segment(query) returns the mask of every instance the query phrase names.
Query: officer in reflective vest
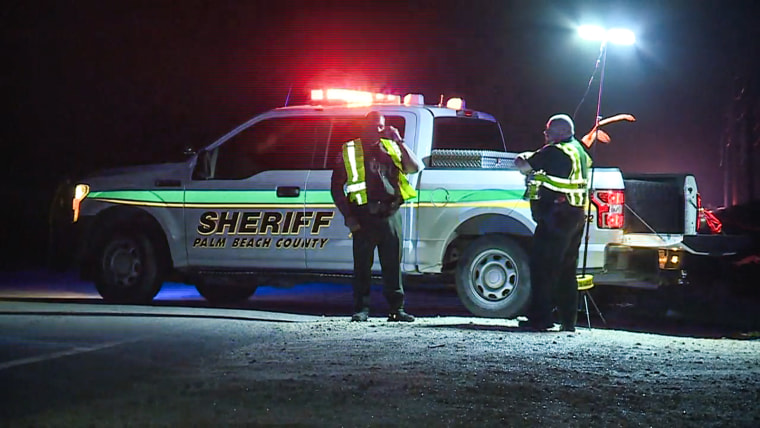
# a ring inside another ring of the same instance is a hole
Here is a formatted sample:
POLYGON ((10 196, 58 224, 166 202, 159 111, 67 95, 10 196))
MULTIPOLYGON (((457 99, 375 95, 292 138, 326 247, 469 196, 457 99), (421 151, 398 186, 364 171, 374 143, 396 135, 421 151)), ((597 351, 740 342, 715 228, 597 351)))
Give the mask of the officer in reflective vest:
POLYGON ((577 318, 578 302, 576 271, 581 240, 585 222, 585 207, 587 203, 587 177, 592 161, 584 148, 574 137, 574 122, 567 114, 557 114, 548 119, 544 133, 546 143, 540 150, 520 154, 516 159, 516 165, 526 177, 526 199, 530 200, 532 215, 537 224, 534 235, 530 259, 530 269, 532 293, 527 312, 527 320, 520 323, 521 328, 534 331, 544 331, 554 326, 552 311, 556 304, 561 331, 574 331, 577 318))
POLYGON ((414 317, 404 311, 404 293, 401 274, 402 236, 402 218, 398 208, 406 200, 416 197, 416 192, 409 183, 405 174, 416 173, 421 169, 421 163, 413 152, 406 146, 395 127, 385 127, 385 117, 378 112, 372 111, 365 118, 361 137, 343 144, 341 155, 333 169, 331 193, 336 206, 344 217, 346 226, 350 229, 353 241, 354 275, 353 279, 354 309, 351 321, 368 321, 370 309, 371 268, 374 260, 374 252, 377 247, 383 281, 383 294, 387 301, 390 309, 388 321, 414 322, 414 317))

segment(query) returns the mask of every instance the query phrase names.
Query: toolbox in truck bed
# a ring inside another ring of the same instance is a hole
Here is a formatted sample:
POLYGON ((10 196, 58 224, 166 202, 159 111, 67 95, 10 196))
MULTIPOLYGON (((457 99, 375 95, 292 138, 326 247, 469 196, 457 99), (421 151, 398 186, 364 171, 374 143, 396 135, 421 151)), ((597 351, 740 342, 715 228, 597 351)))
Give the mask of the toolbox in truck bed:
POLYGON ((435 167, 452 168, 486 168, 509 169, 514 168, 514 160, 517 155, 516 153, 512 153, 482 150, 439 149, 434 149, 431 153, 431 166, 435 167))

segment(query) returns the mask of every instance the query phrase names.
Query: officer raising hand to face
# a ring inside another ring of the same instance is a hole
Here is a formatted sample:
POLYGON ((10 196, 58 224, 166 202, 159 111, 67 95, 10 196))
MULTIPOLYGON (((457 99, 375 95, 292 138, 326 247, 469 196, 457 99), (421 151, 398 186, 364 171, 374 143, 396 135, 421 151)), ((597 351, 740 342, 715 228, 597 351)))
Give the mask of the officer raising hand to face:
POLYGON ((399 208, 405 200, 415 197, 416 193, 407 180, 406 174, 419 172, 422 164, 404 142, 396 128, 385 126, 385 117, 377 111, 371 111, 365 118, 360 138, 344 143, 341 154, 334 167, 331 184, 331 194, 336 206, 345 218, 345 224, 352 231, 353 243, 354 273, 353 281, 354 309, 351 321, 368 321, 370 309, 371 268, 374 261, 374 252, 377 247, 383 277, 383 294, 389 305, 390 311, 388 321, 414 321, 414 317, 404 311, 404 294, 401 277, 402 233, 402 219, 399 208))
POLYGON ((368 141, 375 140, 373 144, 378 146, 383 152, 388 153, 388 148, 384 145, 380 143, 380 138, 391 140, 397 144, 398 148, 402 150, 403 154, 401 158, 402 168, 403 174, 409 174, 418 172, 421 168, 422 164, 416 156, 413 151, 409 150, 404 141, 395 127, 385 125, 385 117, 378 112, 374 111, 368 114, 365 119, 369 123, 367 130, 372 130, 376 129, 379 138, 373 134, 368 135, 368 141))

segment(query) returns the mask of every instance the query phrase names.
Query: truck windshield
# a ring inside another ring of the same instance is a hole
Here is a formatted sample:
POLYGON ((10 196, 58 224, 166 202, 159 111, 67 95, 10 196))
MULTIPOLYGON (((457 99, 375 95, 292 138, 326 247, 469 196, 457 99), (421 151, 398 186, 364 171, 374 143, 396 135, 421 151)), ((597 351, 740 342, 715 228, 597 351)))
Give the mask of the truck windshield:
POLYGON ((487 150, 505 152, 506 150, 501 131, 497 122, 483 119, 460 117, 438 117, 434 119, 433 142, 433 149, 487 150))

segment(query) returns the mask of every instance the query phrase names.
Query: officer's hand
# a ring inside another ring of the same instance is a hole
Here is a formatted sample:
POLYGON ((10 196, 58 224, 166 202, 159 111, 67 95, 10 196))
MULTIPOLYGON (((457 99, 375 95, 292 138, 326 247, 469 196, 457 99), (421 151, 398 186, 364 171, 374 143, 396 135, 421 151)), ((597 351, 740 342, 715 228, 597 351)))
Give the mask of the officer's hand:
POLYGON ((345 220, 345 223, 349 230, 353 233, 357 231, 361 228, 360 224, 355 218, 351 217, 347 217, 345 220))
POLYGON ((384 137, 392 140, 396 142, 400 142, 403 140, 402 139, 399 132, 395 127, 391 126, 388 126, 384 129, 383 133, 384 137))
POLYGON ((522 174, 528 174, 533 170, 527 159, 530 156, 525 156, 525 153, 522 153, 515 158, 515 166, 519 169, 522 174))
POLYGON ((536 152, 530 151, 520 152, 516 157, 516 159, 521 159, 525 161, 526 161, 532 157, 535 153, 536 152))

